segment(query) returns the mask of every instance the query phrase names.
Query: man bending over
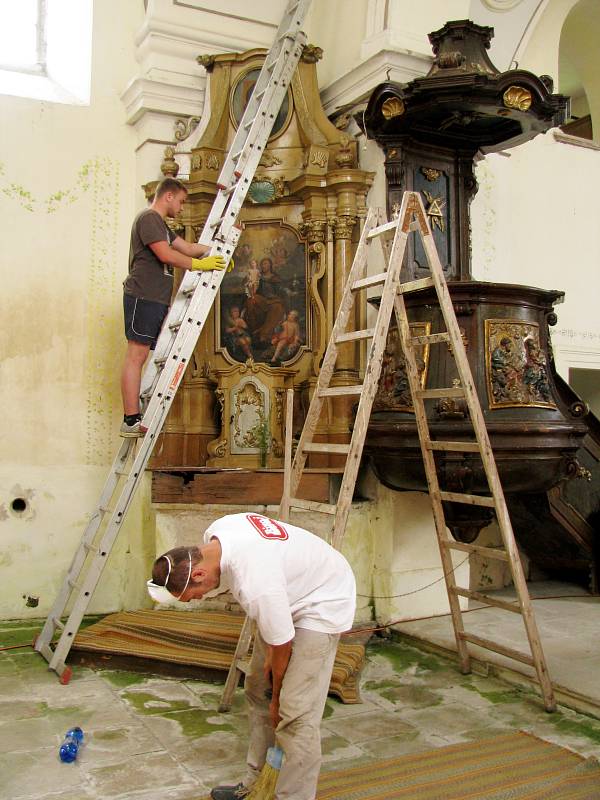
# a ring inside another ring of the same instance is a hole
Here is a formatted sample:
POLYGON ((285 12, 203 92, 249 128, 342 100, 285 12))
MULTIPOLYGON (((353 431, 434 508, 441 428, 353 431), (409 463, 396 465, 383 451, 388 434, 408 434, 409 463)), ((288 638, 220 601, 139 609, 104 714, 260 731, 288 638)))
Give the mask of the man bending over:
POLYGON ((346 559, 322 539, 304 529, 254 513, 240 513, 220 518, 209 526, 199 547, 180 547, 170 550, 155 561, 148 591, 156 602, 188 601, 201 598, 216 589, 229 590, 257 626, 250 667, 245 680, 250 732, 246 775, 238 785, 215 787, 211 793, 212 800, 233 800, 247 796, 265 763, 267 749, 276 742, 285 754, 277 785, 274 800, 314 800, 321 761, 320 726, 340 634, 351 628, 354 619, 356 594, 354 576, 346 559))

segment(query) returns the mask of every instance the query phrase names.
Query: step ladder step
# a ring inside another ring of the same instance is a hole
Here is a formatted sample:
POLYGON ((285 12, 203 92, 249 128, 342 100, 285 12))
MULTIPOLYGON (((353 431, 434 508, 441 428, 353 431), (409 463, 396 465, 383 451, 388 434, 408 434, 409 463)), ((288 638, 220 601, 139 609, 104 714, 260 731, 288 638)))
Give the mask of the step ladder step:
POLYGON ((449 333, 445 332, 440 333, 432 334, 411 337, 411 341, 413 345, 419 345, 439 343, 449 342, 450 338, 449 333))
POLYGON ((319 392, 319 397, 329 397, 351 395, 361 395, 364 387, 362 383, 357 385, 354 385, 335 387, 324 389, 319 392))
POLYGON ((498 598, 493 598, 487 595, 460 587, 451 587, 451 591, 455 594, 466 598, 475 600, 484 604, 495 607, 515 613, 522 614, 522 611, 519 605, 508 601, 504 601, 498 598))
POLYGON ((371 338, 374 336, 374 328, 368 328, 370 329, 365 329, 342 334, 337 337, 335 341, 337 343, 347 342, 371 338))
POLYGON ((457 442, 434 440, 436 441, 426 441, 425 445, 428 450, 450 452, 481 452, 477 442, 457 442))
POLYGON ((335 515, 338 507, 335 505, 314 501, 306 500, 299 498, 290 498, 289 503, 291 508, 295 507, 327 514, 335 515))
POLYGON ((507 552, 501 549, 493 548, 450 540, 440 541, 441 546, 447 548, 471 553, 475 553, 484 557, 508 562, 510 560, 507 552))
POLYGON ((463 398, 466 396, 463 387, 449 387, 447 388, 423 389, 415 391, 416 396, 423 399, 428 399, 452 397, 463 398))
POLYGON ((397 291, 402 294, 406 294, 424 289, 433 287, 435 285, 433 280, 430 276, 425 278, 418 279, 400 284, 397 291))
POLYGON ((387 276, 387 272, 383 272, 372 275, 365 278, 359 279, 354 282, 351 287, 352 291, 358 291, 372 286, 381 285, 385 283, 387 276))
POLYGON ((303 446, 304 453, 305 452, 339 454, 348 454, 350 449, 350 444, 337 444, 312 442, 303 446))
POLYGON ((236 666, 242 673, 247 674, 250 670, 250 663, 251 663, 249 658, 238 659, 236 666))
POLYGON ((376 238, 380 236, 392 237, 394 236, 398 226, 398 219, 393 219, 392 221, 385 223, 374 228, 370 231, 367 237, 369 240, 376 238))
POLYGON ((485 649, 492 651, 533 667, 536 665, 533 658, 511 648, 506 647, 486 639, 464 632, 458 632, 458 637, 463 640, 479 646, 485 649))
POLYGON ((57 617, 53 617, 53 623, 55 627, 62 631, 63 630, 65 629, 65 624, 57 617))
POLYGON ((452 492, 440 491, 440 498, 445 501, 485 507, 495 508, 495 502, 493 497, 474 495, 452 492))

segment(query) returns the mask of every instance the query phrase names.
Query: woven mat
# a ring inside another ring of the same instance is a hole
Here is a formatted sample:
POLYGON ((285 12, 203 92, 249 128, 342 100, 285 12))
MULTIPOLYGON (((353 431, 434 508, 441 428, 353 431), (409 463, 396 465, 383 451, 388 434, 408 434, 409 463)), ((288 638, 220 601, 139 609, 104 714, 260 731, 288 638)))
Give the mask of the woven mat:
MULTIPOLYGON (((136 611, 112 614, 78 633, 73 644, 73 650, 135 657, 220 670, 224 671, 223 680, 230 666, 245 616, 235 612, 201 611, 188 612, 170 611, 136 611)), ((360 703, 359 678, 365 662, 365 647, 361 644, 343 642, 339 644, 330 685, 330 692, 336 695, 345 703, 360 703)))
POLYGON ((319 781, 317 800, 600 800, 600 766, 595 759, 584 760, 577 754, 528 734, 520 732, 464 744, 455 745, 369 764, 355 768, 323 773, 319 781))

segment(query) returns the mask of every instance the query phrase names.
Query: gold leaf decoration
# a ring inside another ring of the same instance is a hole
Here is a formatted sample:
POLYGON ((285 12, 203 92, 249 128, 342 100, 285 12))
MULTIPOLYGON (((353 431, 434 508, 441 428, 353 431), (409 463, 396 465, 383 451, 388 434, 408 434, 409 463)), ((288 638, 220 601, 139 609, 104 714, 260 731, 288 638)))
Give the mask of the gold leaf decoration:
POLYGON ((399 98, 393 97, 384 101, 381 108, 381 112, 385 119, 390 119, 403 114, 405 110, 404 103, 399 98))
POLYGON ((508 108, 514 108, 521 111, 526 111, 531 107, 532 101, 532 96, 529 91, 521 87, 515 86, 511 86, 504 92, 503 99, 504 105, 508 108))

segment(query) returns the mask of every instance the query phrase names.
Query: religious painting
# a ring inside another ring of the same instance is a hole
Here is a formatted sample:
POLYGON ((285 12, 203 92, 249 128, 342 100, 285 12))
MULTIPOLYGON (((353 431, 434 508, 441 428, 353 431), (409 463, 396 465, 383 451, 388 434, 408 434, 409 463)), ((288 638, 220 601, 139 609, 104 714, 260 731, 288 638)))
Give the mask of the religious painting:
MULTIPOLYGON (((237 78, 230 95, 230 115, 233 123, 236 128, 238 127, 246 107, 251 96, 260 73, 260 68, 256 67, 242 74, 237 78)), ((273 139, 285 130, 291 118, 293 108, 291 94, 288 89, 274 123, 269 141, 273 139)))
MULTIPOLYGON (((398 329, 394 327, 389 329, 382 361, 382 365, 377 392, 374 401, 373 410, 398 411, 405 411, 414 412, 406 369, 406 362, 402 349, 398 329)), ((429 344, 414 347, 421 389, 425 387, 429 360, 429 344)), ((413 322, 409 326, 413 336, 421 336, 430 334, 431 322, 413 322)))
POLYGON ((486 370, 489 404, 490 408, 513 407, 542 407, 555 408, 551 393, 547 360, 540 346, 539 327, 537 323, 526 323, 518 320, 500 319, 487 319, 485 323, 486 361, 486 370))
POLYGON ((288 365, 296 361, 309 346, 307 339, 307 293, 305 244, 292 227, 280 221, 247 222, 234 254, 235 269, 224 277, 220 292, 219 319, 219 345, 231 360, 243 363, 249 359, 272 366, 288 365))

